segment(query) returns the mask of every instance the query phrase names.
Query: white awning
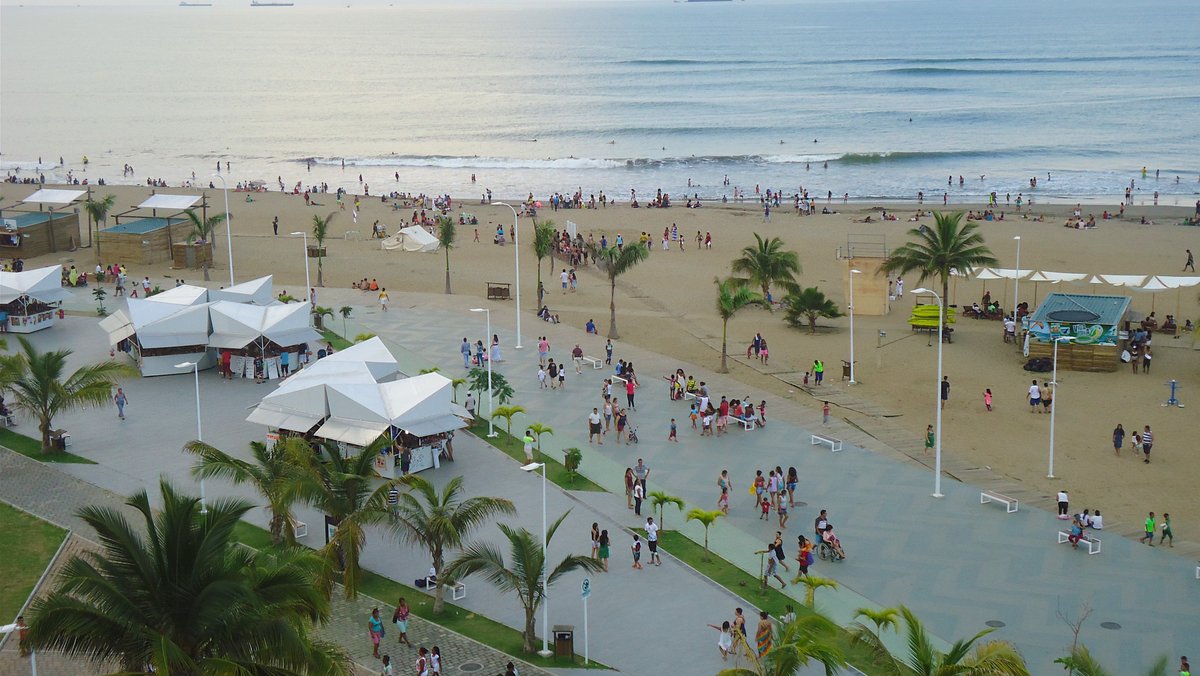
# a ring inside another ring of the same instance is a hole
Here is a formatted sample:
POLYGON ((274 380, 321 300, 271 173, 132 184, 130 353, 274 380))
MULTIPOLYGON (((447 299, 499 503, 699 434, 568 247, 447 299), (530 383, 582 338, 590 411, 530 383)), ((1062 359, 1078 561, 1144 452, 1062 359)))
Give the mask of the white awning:
POLYGON ((185 210, 191 207, 201 200, 200 196, 185 195, 156 194, 151 196, 139 205, 138 208, 152 209, 185 210))
POLYGON ((239 350, 254 342, 259 337, 253 334, 249 335, 236 333, 214 333, 209 336, 208 341, 209 346, 215 348, 225 348, 239 350))
POLYGON ((1045 271, 1036 271, 1029 279, 1029 281, 1038 282, 1046 282, 1053 283, 1078 281, 1086 279, 1089 276, 1085 273, 1069 273, 1045 271))
POLYGON ((46 303, 63 301, 70 297, 70 293, 62 287, 62 267, 56 265, 19 272, 0 272, 0 304, 10 303, 24 296, 46 303))
POLYGON ((466 428, 469 425, 464 420, 454 415, 447 415, 423 421, 406 425, 403 429, 414 436, 423 437, 443 433, 453 430, 466 428))
POLYGON ((247 417, 247 421, 281 429, 305 433, 321 422, 322 418, 298 412, 289 412, 265 407, 260 405, 247 417))
POLYGON ((1136 290, 1153 292, 1171 289, 1176 287, 1169 286, 1165 284, 1157 277, 1151 276, 1142 286, 1134 287, 1136 290))
POLYGON ((128 299, 127 306, 132 326, 138 337, 138 343, 147 348, 165 348, 186 346, 205 345, 209 344, 209 317, 207 305, 203 304, 193 305, 155 302, 156 296, 150 299, 128 299))
POLYGON ((66 205, 70 204, 86 193, 86 191, 80 190, 52 189, 42 189, 35 192, 21 201, 25 203, 38 203, 45 204, 66 205))
POLYGON ((1125 286, 1134 287, 1141 286, 1146 279, 1146 275, 1098 275, 1105 283, 1114 286, 1125 286))
POLYGON ((1200 276, 1166 276, 1160 275, 1156 278, 1169 288, 1185 288, 1200 285, 1200 276))
POLYGON ((991 268, 990 271, 995 274, 997 278, 1012 279, 1023 279, 1034 271, 1033 270, 1023 269, 1015 269, 991 268))
POLYGON ((382 381, 399 373, 399 369, 396 358, 390 353, 379 337, 377 336, 335 353, 317 362, 322 364, 363 362, 377 381, 382 381))
POLYGON ((980 268, 972 271, 971 275, 976 279, 981 280, 990 280, 1003 278, 994 272, 989 268, 980 268))
POLYGON ((377 439, 388 429, 389 425, 385 423, 373 423, 365 421, 351 421, 330 417, 314 434, 322 438, 340 441, 360 447, 365 447, 377 439))
POLYGON ((101 329, 107 332, 109 338, 110 346, 115 346, 124 340, 135 334, 135 330, 129 317, 121 310, 116 310, 112 314, 100 321, 99 325, 101 329))

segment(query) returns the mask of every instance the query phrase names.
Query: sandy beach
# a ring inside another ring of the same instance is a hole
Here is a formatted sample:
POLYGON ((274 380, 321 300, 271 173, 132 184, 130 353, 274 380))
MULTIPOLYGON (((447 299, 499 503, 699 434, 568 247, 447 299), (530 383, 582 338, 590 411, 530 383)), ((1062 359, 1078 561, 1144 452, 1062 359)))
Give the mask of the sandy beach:
MULTIPOLYGON (((1101 509, 1109 529, 1131 528, 1150 511, 1171 513, 1181 539, 1197 539, 1189 525, 1200 515, 1200 497, 1191 489, 1199 473, 1186 441, 1196 429, 1189 410, 1165 406, 1170 378, 1180 381, 1180 399, 1189 406, 1200 391, 1192 336, 1155 338, 1153 372, 1134 374, 1127 365, 1112 373, 1059 372, 1055 480, 1046 479, 1049 415, 1030 414, 1024 396, 1030 380, 1017 346, 1003 342, 1000 322, 961 318, 943 356, 952 391, 943 419, 945 452, 991 469, 1048 495, 1064 486, 1071 492, 1072 510, 1101 509), (1150 425, 1156 436, 1152 465, 1112 451, 1110 432, 1120 422, 1128 431, 1150 425), (994 412, 985 411, 981 396, 986 387, 995 394, 994 412)), ((857 235, 885 236, 889 251, 906 242, 916 204, 838 204, 834 214, 798 218, 785 203, 765 224, 758 204, 713 205, 700 209, 630 209, 627 204, 600 210, 541 211, 538 218, 577 223, 580 233, 634 241, 645 230, 655 244, 649 259, 619 280, 615 299, 622 340, 713 369, 719 365, 721 323, 715 312, 713 279, 730 275, 729 263, 757 234, 780 237, 801 256, 803 286, 816 286, 844 309, 846 262, 836 256, 857 235), (661 251, 661 232, 675 224, 687 237, 685 250, 661 251), (861 223, 867 214, 877 221, 880 207, 897 210, 900 221, 861 223), (696 250, 695 232, 712 232, 712 250, 696 250)), ((1192 208, 1140 207, 1089 231, 1062 228, 1072 206, 1037 204, 1031 213, 1046 215, 1045 222, 1025 221, 1005 207, 1006 221, 980 223, 980 230, 1003 267, 1016 267, 1014 236, 1021 235, 1021 269, 1099 274, 1181 274, 1186 249, 1200 250, 1200 232, 1177 225, 1192 208), (1139 224, 1143 214, 1155 225, 1139 224)), ((936 349, 924 334, 912 334, 906 322, 918 279, 905 278, 906 296, 894 302, 888 315, 855 317, 857 380, 853 393, 898 416, 892 419, 919 439, 934 416, 936 349)), ((377 218, 392 232, 411 209, 394 211, 375 197, 364 202, 355 225, 348 210, 334 214, 323 267, 325 286, 344 287, 366 276, 387 287, 393 306, 404 306, 404 291, 442 292, 446 256, 382 250, 368 235, 377 218), (346 231, 359 231, 362 239, 345 239, 346 231)), ((236 281, 273 273, 276 288, 299 296, 305 280, 300 238, 284 234, 311 230, 313 217, 337 210, 332 194, 318 196, 324 207, 306 207, 302 197, 262 192, 247 204, 244 194, 230 192, 236 281), (272 236, 271 221, 278 215, 280 236, 272 236)), ((751 336, 760 331, 770 343, 771 364, 751 366, 731 359, 732 376, 805 406, 819 407, 821 403, 771 374, 802 372, 818 357, 827 364, 826 388, 844 388, 839 361, 849 357, 848 319, 823 320, 816 335, 786 326, 782 313, 748 308, 729 322, 730 355, 744 357, 751 336)), ((514 248, 490 243, 497 224, 511 225, 511 212, 503 206, 481 206, 476 197, 454 208, 477 216, 480 243, 474 243, 474 226, 462 226, 449 259, 454 293, 483 298, 487 281, 513 282, 514 248)), ((563 295, 557 282, 562 263, 542 262, 547 305, 566 322, 580 327, 594 317, 603 336, 608 327, 608 283, 594 268, 580 268, 578 292, 563 295)), ((533 341, 540 323, 534 315, 537 277, 530 219, 521 218, 521 273, 524 341, 533 341)), ((1134 312, 1200 319, 1196 289, 1156 293, 1130 292, 1134 312)), ((981 299, 985 288, 1006 307, 1012 306, 1012 280, 965 280, 952 284, 950 303, 962 306, 981 299)), ((131 278, 147 276, 166 287, 177 278, 199 282, 199 270, 171 270, 165 265, 146 268, 130 264, 131 278)), ((27 267, 67 263, 89 270, 96 264, 94 248, 28 259, 27 267)), ((116 214, 143 200, 150 188, 99 187, 99 194, 117 194, 116 214)), ((1039 301, 1050 291, 1125 294, 1114 287, 1042 283, 1035 289, 1039 301)), ((213 283, 228 279, 224 233, 219 232, 213 283)), ((35 187, 5 184, 0 189, 9 209, 35 187)), ((872 417, 836 407, 832 414, 870 429, 872 417)), ((1019 296, 1034 305, 1035 284, 1022 280, 1019 296)), ((209 191, 210 215, 222 209, 221 191, 209 191)), ((950 210, 981 209, 979 204, 950 204, 950 210)), ((1083 211, 1099 217, 1105 207, 1088 204, 1083 211)), ((362 305, 375 304, 375 295, 363 293, 362 305)), ((768 407, 786 416, 785 405, 768 407)), ((158 192, 189 193, 172 187, 158 192)))

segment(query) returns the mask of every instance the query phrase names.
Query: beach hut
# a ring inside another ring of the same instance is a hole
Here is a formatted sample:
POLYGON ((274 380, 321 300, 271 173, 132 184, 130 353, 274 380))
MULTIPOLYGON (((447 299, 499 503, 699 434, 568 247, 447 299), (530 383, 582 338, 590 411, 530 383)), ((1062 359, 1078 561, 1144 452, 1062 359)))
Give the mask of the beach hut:
POLYGON ((76 250, 80 243, 79 213, 74 204, 86 191, 79 190, 39 189, 19 202, 17 206, 0 211, 0 255, 16 258, 30 258, 52 252, 76 250), (24 209, 19 205, 37 205, 37 211, 24 209))
POLYGON ((1053 341, 1059 336, 1069 336, 1074 340, 1059 343, 1058 353, 1059 367, 1070 370, 1085 371, 1115 371, 1120 363, 1120 330, 1130 306, 1130 296, 1051 293, 1026 321, 1029 332, 1029 357, 1050 357, 1053 351, 1053 341))
POLYGON ((69 292, 62 287, 62 268, 58 265, 19 272, 0 272, 0 326, 3 330, 15 333, 30 333, 51 327, 56 320, 61 302, 69 297, 69 292))
POLYGON ((210 368, 216 363, 208 351, 209 321, 206 288, 188 285, 181 285, 143 299, 128 298, 125 310, 117 310, 100 322, 101 328, 107 332, 111 347, 132 357, 143 376, 171 375, 184 372, 175 365, 186 361, 197 362, 201 370, 210 368))
POLYGON ((278 304, 267 306, 252 305, 222 300, 209 304, 209 314, 213 331, 208 342, 215 354, 228 350, 231 354, 230 367, 234 376, 273 379, 281 377, 280 356, 287 352, 289 367, 299 366, 299 354, 307 350, 307 345, 318 341, 322 338, 309 324, 309 305, 305 303, 278 304), (261 358, 261 371, 256 372, 255 362, 261 358))
POLYGON ((137 263, 147 265, 171 260, 174 267, 199 267, 207 260, 211 260, 211 246, 203 247, 204 251, 193 251, 190 258, 185 257, 182 262, 176 262, 173 247, 175 243, 184 243, 193 230, 192 224, 183 213, 201 201, 203 197, 192 195, 153 194, 135 207, 113 216, 114 225, 99 231, 97 235, 98 249, 106 258, 137 263))

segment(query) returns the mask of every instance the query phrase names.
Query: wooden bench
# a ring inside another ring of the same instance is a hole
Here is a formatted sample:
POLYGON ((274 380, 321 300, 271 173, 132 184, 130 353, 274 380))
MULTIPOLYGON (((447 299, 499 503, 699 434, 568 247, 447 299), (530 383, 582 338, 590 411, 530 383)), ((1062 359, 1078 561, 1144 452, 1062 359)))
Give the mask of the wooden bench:
POLYGON ((1014 513, 1018 511, 1018 500, 994 491, 982 491, 980 495, 981 504, 985 504, 993 501, 1003 503, 1006 507, 1006 513, 1014 513))
MULTIPOLYGON (((1087 544, 1088 555, 1098 554, 1101 553, 1101 539, 1089 535, 1085 532, 1081 537, 1079 542, 1087 544)), ((1058 531, 1057 535, 1058 543, 1060 544, 1069 542, 1070 534, 1066 531, 1058 531)))
POLYGON ((511 296, 511 285, 506 283, 487 282, 487 299, 492 300, 508 300, 511 296))
MULTIPOLYGON (((465 598, 466 592, 466 585, 462 582, 450 582, 443 585, 451 590, 452 594, 452 600, 456 601, 465 598)), ((425 580, 425 590, 431 594, 435 593, 437 584, 433 576, 427 576, 425 580)))
POLYGON ((294 537, 298 539, 305 537, 308 535, 307 524, 294 518, 290 520, 293 531, 294 537))
POLYGON ((601 359, 589 356, 583 356, 582 360, 590 364, 594 370, 598 370, 602 368, 603 363, 601 359))
POLYGON ((837 452, 842 450, 842 441, 826 436, 814 434, 811 437, 811 445, 825 444, 830 447, 831 452, 837 452))
POLYGON ((756 421, 751 419, 737 418, 731 418, 743 426, 745 431, 750 431, 756 428, 756 421))

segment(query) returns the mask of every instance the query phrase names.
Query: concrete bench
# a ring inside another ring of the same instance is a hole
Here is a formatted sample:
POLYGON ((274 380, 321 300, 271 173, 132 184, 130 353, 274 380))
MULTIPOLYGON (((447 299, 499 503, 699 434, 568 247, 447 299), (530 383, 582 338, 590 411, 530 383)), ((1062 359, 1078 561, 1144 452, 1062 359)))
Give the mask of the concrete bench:
POLYGON ((301 538, 306 537, 308 533, 306 523, 293 518, 290 520, 293 531, 294 537, 298 539, 301 538))
POLYGON ((1013 513, 1018 511, 1018 500, 993 491, 982 491, 980 495, 981 504, 985 504, 993 501, 1003 503, 1006 507, 1006 513, 1013 513))
POLYGON ((756 428, 756 423, 753 419, 736 418, 731 418, 743 426, 745 431, 750 431, 756 428))
MULTIPOLYGON (((451 590, 452 594, 452 600, 456 601, 465 598, 466 592, 466 585, 462 582, 453 582, 443 585, 451 590)), ((433 576, 428 576, 425 580, 425 590, 431 594, 435 593, 437 584, 433 576)))
POLYGON ((811 435, 811 444, 814 445, 824 444, 830 447, 831 452, 837 452, 842 450, 842 441, 831 437, 813 434, 815 435, 811 435))
POLYGON ((1200 580, 1200 566, 1199 564, 1196 568, 1195 573, 1197 581, 1198 580, 1200 580))
POLYGON ((598 370, 602 368, 603 363, 601 359, 589 356, 585 356, 581 359, 591 365, 594 370, 598 370))
POLYGON ((614 381, 619 381, 623 384, 627 384, 628 380, 619 375, 612 375, 611 378, 614 381))
POLYGON ((686 400, 693 399, 698 399, 698 392, 689 392, 685 391, 683 395, 683 400, 688 401, 686 400))
MULTIPOLYGON (((1090 536, 1085 532, 1078 541, 1087 545, 1088 554, 1091 555, 1101 553, 1101 539, 1090 536)), ((1058 531, 1057 535, 1058 543, 1060 544, 1069 542, 1070 534, 1066 531, 1058 531)))

